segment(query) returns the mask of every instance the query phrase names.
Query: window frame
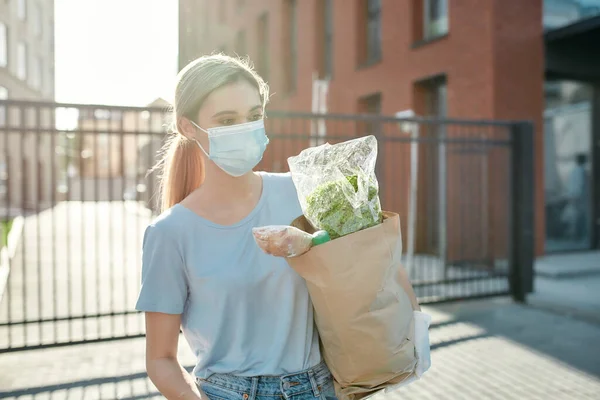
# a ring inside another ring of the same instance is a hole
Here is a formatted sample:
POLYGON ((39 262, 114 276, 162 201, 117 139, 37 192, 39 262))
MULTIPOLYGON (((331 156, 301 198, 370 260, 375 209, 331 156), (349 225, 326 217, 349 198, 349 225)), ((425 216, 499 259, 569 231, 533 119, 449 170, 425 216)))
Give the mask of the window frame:
POLYGON ((44 78, 43 77, 44 66, 42 57, 38 55, 34 57, 34 59, 32 71, 33 71, 32 78, 32 84, 33 88, 37 90, 42 91, 44 78))
POLYGON ((383 55, 382 40, 382 0, 366 0, 366 9, 365 28, 366 34, 365 43, 366 47, 365 56, 365 62, 367 65, 371 65, 381 61, 383 55))
POLYGON ((449 0, 423 0, 423 40, 429 40, 444 36, 449 33, 449 0), (432 2, 438 2, 439 12, 444 12, 444 14, 439 16, 434 20, 431 13, 432 2))
MULTIPOLYGON (((2 105, 4 106, 0 106, 0 126, 6 126, 7 107, 6 105, 2 105)), ((0 85, 0 100, 8 100, 9 98, 9 89, 4 86, 0 85)))
MULTIPOLYGON (((3 49, 3 54, 0 55, 0 68, 8 68, 10 59, 9 54, 10 56, 9 45, 9 33, 7 24, 3 22, 0 22, 0 32, 3 32, 3 44, 0 44, 2 51, 3 49)), ((0 43, 2 40, 2 35, 0 35, 0 43)))
MULTIPOLYGON (((447 255, 447 239, 446 235, 447 217, 447 183, 446 179, 447 173, 447 160, 448 146, 445 141, 447 134, 446 126, 442 124, 433 124, 425 127, 419 132, 422 137, 436 141, 438 145, 423 148, 425 162, 424 167, 427 175, 431 181, 430 190, 428 197, 433 200, 429 200, 423 205, 430 217, 426 220, 425 239, 428 251, 438 252, 444 260, 447 255)), ((448 78, 445 72, 437 75, 426 77, 415 82, 416 86, 423 91, 422 104, 423 115, 430 118, 439 119, 448 118, 448 78)))
POLYGON ((23 81, 27 81, 29 73, 28 47, 27 43, 23 41, 19 41, 17 45, 17 66, 16 70, 17 74, 16 74, 19 79, 23 81), (23 53, 20 52, 23 51, 23 53), (20 69, 23 68, 23 70, 20 69))
POLYGON ((268 10, 258 17, 257 26, 257 41, 258 47, 257 70, 261 77, 268 82, 270 65, 269 42, 270 41, 269 34, 269 21, 270 19, 268 10))
POLYGON ((17 13, 19 20, 24 21, 26 21, 28 16, 28 9, 27 0, 17 0, 17 13))
POLYGON ((284 26, 287 26, 287 33, 283 44, 285 49, 284 53, 285 57, 283 61, 286 69, 285 80, 286 94, 294 93, 297 88, 298 70, 297 66, 298 62, 298 12, 299 0, 286 0, 286 16, 284 26))
POLYGON ((321 68, 322 70, 322 78, 329 79, 333 76, 333 63, 334 59, 333 54, 334 26, 334 13, 333 0, 323 0, 323 59, 321 68))
POLYGON ((34 22, 34 35, 38 38, 44 37, 43 36, 44 31, 43 26, 43 12, 41 4, 38 2, 36 2, 34 7, 35 11, 34 22))

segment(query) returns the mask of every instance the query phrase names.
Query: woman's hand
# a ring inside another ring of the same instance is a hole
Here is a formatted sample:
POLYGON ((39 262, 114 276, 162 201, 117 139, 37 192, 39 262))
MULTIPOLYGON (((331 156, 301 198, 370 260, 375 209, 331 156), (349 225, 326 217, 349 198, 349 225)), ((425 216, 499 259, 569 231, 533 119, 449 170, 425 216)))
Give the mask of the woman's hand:
POLYGON ((252 232, 256 242, 261 249, 267 254, 279 257, 293 257, 301 255, 307 252, 312 247, 312 235, 292 226, 283 226, 275 225, 273 226, 268 226, 253 228, 252 232))
POLYGON ((148 375, 159 391, 169 400, 208 400, 207 396, 200 391, 193 378, 179 363, 177 359, 177 353, 179 333, 181 322, 181 316, 177 315, 151 312, 147 312, 145 316, 146 320, 146 367, 148 375))

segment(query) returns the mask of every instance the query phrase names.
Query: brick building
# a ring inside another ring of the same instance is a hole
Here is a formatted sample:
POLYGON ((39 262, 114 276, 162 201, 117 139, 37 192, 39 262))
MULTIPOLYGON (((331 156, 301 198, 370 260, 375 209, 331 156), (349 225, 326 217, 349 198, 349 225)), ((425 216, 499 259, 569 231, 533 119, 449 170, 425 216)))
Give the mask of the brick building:
POLYGON ((181 67, 198 56, 216 51, 249 56, 258 70, 268 81, 274 94, 270 109, 314 111, 315 82, 326 82, 327 94, 323 110, 332 113, 373 113, 392 115, 401 110, 412 109, 419 115, 436 115, 454 118, 500 120, 532 120, 535 125, 535 153, 536 253, 597 248, 600 242, 596 220, 599 215, 598 148, 593 147, 593 137, 599 138, 599 85, 599 67, 600 1, 596 0, 276 0, 226 0, 214 1, 180 0, 180 40, 179 63, 181 67), (585 227, 577 237, 562 234, 570 229, 565 217, 574 174, 584 177, 585 184, 576 188, 586 205, 579 218, 585 227), (577 162, 584 153, 588 161, 582 169, 577 162))
POLYGON ((72 141, 67 145, 74 156, 69 162, 72 172, 68 183, 70 200, 102 201, 141 198, 147 200, 158 183, 156 174, 146 177, 147 172, 153 167, 156 161, 156 155, 163 143, 162 137, 169 122, 168 110, 171 105, 163 98, 158 98, 144 108, 130 107, 83 107, 78 110, 76 128, 81 134, 72 136, 72 141))
MULTIPOLYGON (((54 69, 54 0, 12 0, 0 2, 0 100, 54 101, 55 84, 54 69)), ((18 106, 9 108, 0 104, 0 129, 7 126, 15 127, 19 126, 30 128, 28 132, 21 130, 1 131, 2 135, 0 147, 0 207, 18 207, 31 208, 36 204, 40 204, 44 207, 50 204, 51 193, 54 189, 51 177, 51 156, 47 149, 51 148, 49 135, 34 135, 32 127, 37 126, 41 128, 50 127, 54 124, 54 116, 50 109, 43 109, 37 115, 35 110, 24 110, 18 106)))

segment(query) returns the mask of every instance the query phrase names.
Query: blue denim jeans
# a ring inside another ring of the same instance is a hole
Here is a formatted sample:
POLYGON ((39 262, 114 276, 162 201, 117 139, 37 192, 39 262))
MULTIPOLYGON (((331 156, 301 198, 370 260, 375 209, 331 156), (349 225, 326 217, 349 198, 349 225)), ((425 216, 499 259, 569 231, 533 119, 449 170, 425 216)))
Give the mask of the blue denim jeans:
POLYGON ((198 387, 212 400, 276 400, 280 399, 291 400, 336 400, 333 383, 332 376, 324 362, 310 369, 287 375, 275 376, 243 377, 224 374, 215 374, 206 379, 197 379, 198 387))

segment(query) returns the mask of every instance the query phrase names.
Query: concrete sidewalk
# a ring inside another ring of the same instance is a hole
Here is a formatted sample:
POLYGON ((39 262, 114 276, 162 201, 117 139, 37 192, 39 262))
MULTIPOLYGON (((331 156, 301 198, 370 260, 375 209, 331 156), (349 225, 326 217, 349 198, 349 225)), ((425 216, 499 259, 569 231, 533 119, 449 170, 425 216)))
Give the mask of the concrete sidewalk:
MULTIPOLYGON (((578 399, 598 399, 600 394, 600 326, 540 310, 514 304, 505 299, 464 302, 423 308, 433 316, 434 323, 431 329, 433 367, 423 379, 387 396, 377 395, 376 399, 578 399)), ((0 399, 54 400, 71 399, 135 399, 162 398, 144 374, 144 339, 128 340, 13 353, 0 355, 0 399)), ((183 339, 180 348, 180 361, 190 367, 194 361, 183 339)))
POLYGON ((537 259, 534 266, 536 275, 547 278, 578 277, 600 275, 600 251, 590 251, 586 252, 577 252, 561 254, 549 255, 544 256, 537 259))
POLYGON ((600 324, 600 251, 595 251, 543 256, 536 261, 535 270, 534 292, 528 296, 527 301, 530 305, 600 324))

